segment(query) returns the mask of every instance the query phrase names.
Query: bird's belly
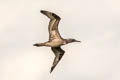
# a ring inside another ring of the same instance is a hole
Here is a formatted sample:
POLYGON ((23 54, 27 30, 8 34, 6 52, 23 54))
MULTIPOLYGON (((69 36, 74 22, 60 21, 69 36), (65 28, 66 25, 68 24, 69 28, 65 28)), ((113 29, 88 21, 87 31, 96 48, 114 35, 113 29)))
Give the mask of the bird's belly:
POLYGON ((54 40, 50 43, 51 47, 55 47, 60 46, 63 44, 63 41, 59 40, 54 40))

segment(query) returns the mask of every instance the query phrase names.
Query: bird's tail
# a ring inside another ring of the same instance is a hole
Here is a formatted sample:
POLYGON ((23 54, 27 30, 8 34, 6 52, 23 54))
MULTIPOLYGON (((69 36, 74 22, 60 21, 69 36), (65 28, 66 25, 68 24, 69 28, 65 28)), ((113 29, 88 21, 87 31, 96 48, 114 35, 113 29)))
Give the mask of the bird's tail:
POLYGON ((37 44, 33 44, 33 46, 39 47, 44 46, 46 46, 45 43, 35 43, 37 44))

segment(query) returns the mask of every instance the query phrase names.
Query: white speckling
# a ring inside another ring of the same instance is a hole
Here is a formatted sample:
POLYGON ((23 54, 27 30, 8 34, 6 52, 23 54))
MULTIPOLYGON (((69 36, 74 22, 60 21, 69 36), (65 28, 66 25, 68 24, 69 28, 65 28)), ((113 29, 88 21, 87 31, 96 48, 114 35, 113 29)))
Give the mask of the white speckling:
POLYGON ((52 34, 55 35, 57 33, 54 31, 52 31, 52 34))

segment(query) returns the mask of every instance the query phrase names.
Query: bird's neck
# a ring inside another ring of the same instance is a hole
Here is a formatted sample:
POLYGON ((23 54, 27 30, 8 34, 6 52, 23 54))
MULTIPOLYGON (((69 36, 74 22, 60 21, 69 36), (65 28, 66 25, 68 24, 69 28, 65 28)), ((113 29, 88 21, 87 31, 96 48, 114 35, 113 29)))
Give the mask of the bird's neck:
POLYGON ((67 44, 72 42, 68 39, 64 39, 64 44, 67 44))

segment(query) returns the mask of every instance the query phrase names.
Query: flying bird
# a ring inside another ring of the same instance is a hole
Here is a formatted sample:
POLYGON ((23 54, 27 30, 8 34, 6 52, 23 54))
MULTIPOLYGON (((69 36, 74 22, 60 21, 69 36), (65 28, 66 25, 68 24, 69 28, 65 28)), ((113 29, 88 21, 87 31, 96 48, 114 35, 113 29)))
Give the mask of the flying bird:
POLYGON ((82 42, 75 39, 69 38, 70 39, 65 39, 62 37, 61 36, 58 30, 58 25, 61 18, 57 15, 54 13, 47 11, 43 10, 39 11, 44 15, 48 17, 50 20, 48 29, 49 33, 49 41, 42 43, 38 43, 34 44, 34 46, 39 47, 43 46, 50 47, 51 47, 51 49, 53 52, 55 56, 52 66, 50 72, 51 73, 54 69, 58 63, 61 59, 65 52, 65 51, 60 47, 69 43, 76 42, 82 42))

